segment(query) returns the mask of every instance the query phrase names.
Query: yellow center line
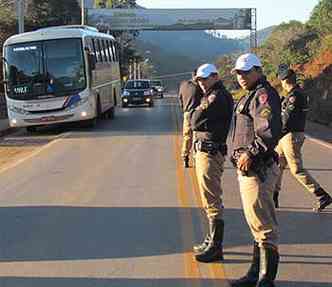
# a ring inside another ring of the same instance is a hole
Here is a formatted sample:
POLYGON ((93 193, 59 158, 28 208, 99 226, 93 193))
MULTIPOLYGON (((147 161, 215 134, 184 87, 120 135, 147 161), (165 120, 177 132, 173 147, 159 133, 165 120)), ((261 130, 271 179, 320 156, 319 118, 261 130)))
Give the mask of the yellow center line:
MULTIPOLYGON (((184 207, 188 209, 180 213, 181 227, 182 234, 182 239, 184 246, 190 246, 193 242, 193 235, 194 233, 192 221, 192 215, 189 208, 190 208, 189 202, 187 194, 185 190, 185 177, 184 172, 179 159, 180 157, 180 145, 179 138, 176 133, 173 138, 174 140, 175 153, 176 165, 177 189, 178 200, 181 207, 184 207)), ((194 259, 192 252, 187 252, 183 254, 184 258, 185 272, 185 278, 201 279, 201 275, 199 271, 198 264, 194 259)), ((174 107, 172 105, 172 118, 176 128, 177 134, 178 132, 179 128, 174 107)), ((190 286, 198 287, 202 286, 201 284, 201 280, 194 280, 190 282, 190 286)))
MULTIPOLYGON (((222 264, 218 263, 211 264, 210 262, 209 266, 209 270, 212 278, 214 279, 219 279, 224 280, 226 279, 225 272, 225 271, 222 264)), ((190 169, 189 174, 190 174, 191 182, 192 183, 194 196, 197 206, 202 207, 202 202, 199 191, 196 175, 194 171, 194 169, 190 169)), ((178 151, 176 156, 177 162, 177 167, 182 165, 179 162, 180 154, 181 140, 181 136, 179 133, 180 130, 178 121, 179 117, 176 109, 174 109, 175 114, 176 118, 175 117, 177 130, 176 143, 176 148, 178 151)), ((200 221, 201 225, 201 230, 204 230, 203 222, 202 220, 200 221)), ((214 285, 220 287, 220 283, 216 280, 214 285)), ((184 180, 184 175, 183 168, 181 168, 182 170, 183 182, 184 180)), ((226 284, 229 286, 229 283, 226 284)), ((193 233, 193 229, 192 227, 192 231, 193 233)))

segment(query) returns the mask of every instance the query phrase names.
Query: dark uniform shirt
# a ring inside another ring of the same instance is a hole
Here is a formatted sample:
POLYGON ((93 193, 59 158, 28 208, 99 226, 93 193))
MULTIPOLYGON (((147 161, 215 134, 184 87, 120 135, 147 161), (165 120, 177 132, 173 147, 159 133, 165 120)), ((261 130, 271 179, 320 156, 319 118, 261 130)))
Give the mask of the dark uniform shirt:
POLYGON ((221 81, 218 81, 205 93, 201 99, 201 101, 208 105, 203 109, 197 109, 193 111, 192 116, 191 122, 192 128, 196 133, 196 140, 209 140, 213 141, 217 143, 225 143, 229 130, 232 117, 234 103, 231 95, 225 88, 221 81))
POLYGON ((179 90, 179 96, 180 106, 183 112, 189 112, 193 110, 199 103, 201 92, 201 91, 197 84, 191 80, 187 80, 182 82, 181 82, 179 90))
POLYGON ((290 132, 304 132, 306 119, 306 114, 308 110, 308 104, 307 99, 304 94, 302 89, 298 86, 297 86, 289 92, 286 96, 282 98, 282 134, 284 135, 290 132))
POLYGON ((252 90, 246 95, 242 97, 236 106, 233 119, 232 138, 232 152, 240 150, 249 152, 254 158, 256 157, 267 158, 271 156, 281 136, 281 107, 280 98, 276 90, 266 81, 265 77, 262 77, 257 83, 254 89, 252 90))

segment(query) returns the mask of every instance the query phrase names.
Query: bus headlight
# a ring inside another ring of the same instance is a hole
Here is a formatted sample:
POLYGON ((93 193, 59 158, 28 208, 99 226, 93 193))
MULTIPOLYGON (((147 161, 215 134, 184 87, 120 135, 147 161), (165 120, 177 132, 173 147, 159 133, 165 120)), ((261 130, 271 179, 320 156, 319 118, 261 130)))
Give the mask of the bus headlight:
POLYGON ((146 100, 145 101, 149 103, 151 100, 150 98, 146 98, 146 100))
POLYGON ((29 112, 28 111, 13 105, 9 105, 11 106, 8 106, 9 111, 11 111, 11 112, 20 114, 25 115, 29 114, 29 112))
POLYGON ((87 116, 87 112, 86 111, 82 111, 81 113, 81 117, 86 117, 87 116))
POLYGON ((17 120, 16 119, 12 119, 11 122, 12 125, 16 125, 17 124, 17 120))
POLYGON ((66 110, 72 110, 76 108, 81 105, 82 105, 87 102, 88 102, 88 97, 84 97, 86 98, 81 98, 80 100, 75 102, 66 108, 66 110))
POLYGON ((123 102, 126 103, 128 102, 128 99, 127 98, 123 98, 123 102))

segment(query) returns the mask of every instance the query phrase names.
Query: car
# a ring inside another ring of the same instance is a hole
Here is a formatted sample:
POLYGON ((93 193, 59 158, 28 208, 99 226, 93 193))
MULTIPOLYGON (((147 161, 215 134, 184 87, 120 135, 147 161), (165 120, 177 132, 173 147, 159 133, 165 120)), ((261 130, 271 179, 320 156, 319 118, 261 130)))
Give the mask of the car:
POLYGON ((153 89, 154 89, 155 93, 155 95, 161 98, 163 98, 165 90, 165 89, 162 84, 162 81, 160 80, 151 80, 151 84, 153 89))
POLYGON ((125 85, 121 96, 122 107, 127 107, 130 105, 147 105, 151 108, 154 104, 153 99, 154 91, 152 88, 150 80, 140 79, 138 80, 128 80, 125 85))

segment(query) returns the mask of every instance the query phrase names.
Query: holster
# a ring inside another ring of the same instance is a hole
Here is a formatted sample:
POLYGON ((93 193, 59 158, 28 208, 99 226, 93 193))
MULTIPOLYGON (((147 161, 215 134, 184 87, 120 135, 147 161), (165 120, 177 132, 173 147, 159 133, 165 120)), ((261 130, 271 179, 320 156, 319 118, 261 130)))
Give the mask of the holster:
MULTIPOLYGON (((275 152, 272 155, 264 159, 258 157, 254 159, 251 165, 250 170, 257 175, 261 182, 265 182, 267 175, 267 169, 274 163, 278 161, 278 157, 275 152)), ((237 168, 237 163, 241 155, 246 150, 241 149, 239 150, 234 151, 230 159, 235 168, 237 168)), ((243 177, 244 176, 248 176, 248 172, 242 172, 243 177)))

